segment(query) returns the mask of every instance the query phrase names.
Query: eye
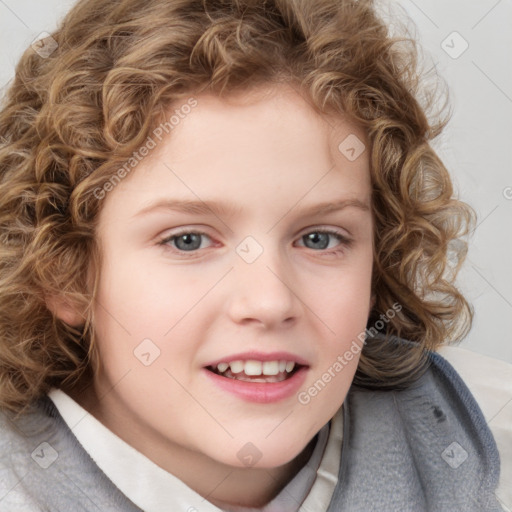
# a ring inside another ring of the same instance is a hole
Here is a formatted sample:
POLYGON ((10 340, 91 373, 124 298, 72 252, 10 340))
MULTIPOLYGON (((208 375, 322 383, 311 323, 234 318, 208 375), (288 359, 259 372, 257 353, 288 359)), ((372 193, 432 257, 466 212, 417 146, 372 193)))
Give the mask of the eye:
POLYGON ((198 232, 183 232, 166 237, 159 243, 160 245, 169 246, 180 251, 190 252, 205 248, 204 244, 205 240, 211 241, 210 237, 204 233, 198 232))
POLYGON ((351 244, 351 240, 338 232, 330 230, 316 230, 303 235, 300 239, 302 245, 308 248, 320 251, 323 251, 334 248, 338 249, 330 252, 338 252, 349 246, 351 244))

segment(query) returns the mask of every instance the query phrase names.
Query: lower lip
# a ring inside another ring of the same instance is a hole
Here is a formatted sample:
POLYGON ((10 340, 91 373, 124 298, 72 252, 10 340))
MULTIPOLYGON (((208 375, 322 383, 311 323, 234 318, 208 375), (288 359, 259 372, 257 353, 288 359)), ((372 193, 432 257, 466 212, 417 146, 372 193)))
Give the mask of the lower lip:
POLYGON ((223 377, 206 369, 203 369, 211 380, 220 388, 248 402, 263 403, 271 403, 286 399, 295 394, 303 384, 305 380, 308 368, 306 367, 301 367, 289 378, 280 382, 272 382, 266 383, 241 381, 234 379, 223 377))

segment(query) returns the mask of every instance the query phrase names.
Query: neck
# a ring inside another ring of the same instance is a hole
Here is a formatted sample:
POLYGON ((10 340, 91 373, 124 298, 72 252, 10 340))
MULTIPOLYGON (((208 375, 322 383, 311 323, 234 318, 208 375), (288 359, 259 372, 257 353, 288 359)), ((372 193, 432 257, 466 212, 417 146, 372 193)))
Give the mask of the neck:
POLYGON ((108 412, 112 410, 107 400, 98 401, 94 396, 93 386, 62 389, 106 427, 161 468, 175 476, 201 496, 220 508, 232 506, 253 507, 259 508, 272 500, 293 478, 308 461, 314 449, 316 437, 312 439, 296 457, 284 465, 271 468, 241 468, 223 464, 202 453, 174 443, 154 431, 150 433, 139 425, 135 418, 115 416, 108 412))

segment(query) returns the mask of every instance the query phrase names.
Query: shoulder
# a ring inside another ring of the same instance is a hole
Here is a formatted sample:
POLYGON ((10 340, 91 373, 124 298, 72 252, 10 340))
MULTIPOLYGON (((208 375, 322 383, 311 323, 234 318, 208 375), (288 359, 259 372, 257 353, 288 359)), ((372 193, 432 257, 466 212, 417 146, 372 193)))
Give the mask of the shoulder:
POLYGON ((478 512, 502 510, 495 493, 498 487, 500 462, 497 445, 480 407, 465 382, 451 364, 437 352, 428 352, 428 364, 420 377, 405 388, 397 389, 352 387, 345 401, 344 440, 341 473, 342 484, 338 493, 338 502, 349 510, 368 510, 376 505, 385 510, 462 510, 478 512))
POLYGON ((30 511, 38 511, 43 510, 37 496, 38 488, 28 489, 24 482, 29 480, 29 475, 38 467, 42 468, 50 463, 55 454, 48 443, 44 444, 40 439, 49 438, 54 428, 45 408, 39 406, 32 406, 29 410, 18 418, 8 411, 0 411, 0 509, 7 512, 23 510, 30 511))
POLYGON ((31 407, 26 413, 15 418, 6 412, 0 412, 0 510, 7 512, 39 512, 44 511, 61 512, 73 510, 114 512, 120 510, 140 512, 114 485, 99 468, 80 444, 70 428, 66 424, 49 398, 45 396, 31 407))
POLYGON ((446 346, 438 350, 439 354, 450 363, 463 380, 478 404, 496 442, 500 456, 501 467, 500 472, 500 483, 496 494, 501 502, 512 511, 512 364, 467 350, 460 347, 446 346))
POLYGON ((463 348, 451 346, 444 346, 437 351, 443 358, 449 362, 461 377, 479 404, 485 417, 489 423, 500 423, 501 418, 505 417, 506 413, 512 414, 512 364, 477 353, 463 348))

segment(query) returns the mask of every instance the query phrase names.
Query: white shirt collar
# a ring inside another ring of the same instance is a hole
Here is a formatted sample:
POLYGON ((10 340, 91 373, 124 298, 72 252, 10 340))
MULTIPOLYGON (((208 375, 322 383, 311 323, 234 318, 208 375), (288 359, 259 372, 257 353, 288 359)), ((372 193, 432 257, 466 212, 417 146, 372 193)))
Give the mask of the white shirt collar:
MULTIPOLYGON (((210 503, 175 476, 161 468, 116 435, 90 414, 62 390, 53 388, 48 394, 65 422, 82 446, 98 466, 122 493, 137 506, 146 512, 166 512, 170 510, 212 512, 218 512, 222 510, 210 503)), ((260 510, 264 512, 281 512, 296 511, 306 492, 305 499, 298 511, 326 511, 338 479, 343 429, 342 408, 338 412, 331 422, 331 427, 320 431, 319 441, 308 464, 289 483, 274 500, 260 510), (317 467, 316 478, 311 473, 312 465, 317 467), (304 486, 310 487, 313 481, 309 494, 304 486), (318 467, 318 460, 321 456, 321 461, 318 467)))

